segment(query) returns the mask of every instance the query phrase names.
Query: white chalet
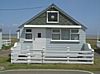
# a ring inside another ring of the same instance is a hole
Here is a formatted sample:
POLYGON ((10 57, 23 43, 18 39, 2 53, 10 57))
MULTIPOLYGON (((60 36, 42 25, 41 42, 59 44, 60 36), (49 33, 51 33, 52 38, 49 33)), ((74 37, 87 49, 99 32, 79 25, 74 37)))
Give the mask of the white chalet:
POLYGON ((94 58, 94 51, 91 47, 90 44, 86 43, 86 32, 85 32, 87 28, 83 25, 77 21, 54 4, 53 4, 29 20, 24 23, 25 24, 20 25, 18 31, 17 31, 19 42, 16 42, 14 46, 14 47, 11 48, 11 63, 70 63, 87 64, 93 64, 94 58))

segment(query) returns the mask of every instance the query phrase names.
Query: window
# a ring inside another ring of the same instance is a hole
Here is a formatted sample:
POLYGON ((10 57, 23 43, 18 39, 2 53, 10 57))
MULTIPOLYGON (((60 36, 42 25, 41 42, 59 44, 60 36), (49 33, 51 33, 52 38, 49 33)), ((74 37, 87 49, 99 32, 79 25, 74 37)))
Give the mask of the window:
POLYGON ((37 37, 40 38, 41 38, 41 33, 38 33, 37 37))
POLYGON ((71 40, 79 40, 79 33, 78 35, 79 30, 77 29, 71 29, 71 40))
POLYGON ((79 40, 79 35, 77 34, 71 34, 71 40, 79 40))
POLYGON ((32 34, 25 34, 25 39, 32 39, 32 34))
POLYGON ((61 29, 61 39, 64 40, 70 40, 70 29, 61 29))
POLYGON ((52 34, 52 39, 55 40, 60 40, 60 34, 52 34))
POLYGON ((56 23, 57 19, 57 13, 48 13, 48 21, 55 21, 56 23))
POLYGON ((25 39, 32 39, 32 29, 26 29, 25 32, 25 39))
POLYGON ((79 30, 77 29, 53 29, 52 32, 52 40, 79 40, 79 33, 78 35, 79 30))
POLYGON ((47 23, 59 23, 59 12, 57 11, 47 11, 47 23))
POLYGON ((30 29, 26 29, 26 32, 32 32, 32 30, 30 29))
POLYGON ((56 33, 60 33, 60 30, 58 29, 53 29, 53 32, 56 33))
POLYGON ((60 29, 53 29, 52 32, 52 40, 60 40, 60 29))
POLYGON ((80 31, 77 29, 71 29, 71 32, 74 33, 78 33, 80 31))

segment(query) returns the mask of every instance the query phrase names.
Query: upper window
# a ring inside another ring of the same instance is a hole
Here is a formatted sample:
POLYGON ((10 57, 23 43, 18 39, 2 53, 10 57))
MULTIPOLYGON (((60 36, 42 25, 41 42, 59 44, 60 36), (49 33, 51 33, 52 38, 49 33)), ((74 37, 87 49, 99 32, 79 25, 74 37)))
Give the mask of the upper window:
POLYGON ((32 29, 26 29, 25 32, 25 39, 32 39, 32 29))
POLYGON ((47 11, 47 23, 59 23, 59 12, 57 11, 47 11))
POLYGON ((32 29, 26 29, 26 32, 32 32, 32 29))

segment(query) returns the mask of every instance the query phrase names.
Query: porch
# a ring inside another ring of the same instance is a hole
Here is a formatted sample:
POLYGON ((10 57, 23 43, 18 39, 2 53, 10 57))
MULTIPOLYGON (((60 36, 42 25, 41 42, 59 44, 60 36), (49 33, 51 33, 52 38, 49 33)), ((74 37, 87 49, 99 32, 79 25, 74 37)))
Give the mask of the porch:
POLYGON ((61 50, 57 51, 49 50, 44 49, 46 48, 40 49, 33 49, 35 50, 31 49, 28 49, 24 50, 26 49, 21 49, 21 44, 19 43, 15 43, 14 47, 11 48, 11 63, 28 63, 26 64, 35 63, 64 63, 68 64, 66 63, 73 64, 71 63, 78 64, 93 64, 94 62, 94 51, 91 47, 90 44, 86 43, 88 44, 84 44, 84 49, 85 49, 87 50, 75 51, 70 51, 70 48, 68 47, 65 48, 67 49, 63 51, 61 50))

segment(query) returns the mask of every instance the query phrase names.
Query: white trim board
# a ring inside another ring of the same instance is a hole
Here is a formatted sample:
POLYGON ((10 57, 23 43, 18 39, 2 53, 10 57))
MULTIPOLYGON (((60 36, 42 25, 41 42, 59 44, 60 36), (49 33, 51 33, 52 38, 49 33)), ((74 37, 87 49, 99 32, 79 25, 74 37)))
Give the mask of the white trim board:
POLYGON ((24 27, 26 27, 33 28, 31 27, 38 28, 81 28, 81 26, 72 25, 68 26, 70 25, 24 25, 24 27))
POLYGON ((80 42, 80 40, 51 40, 51 42, 80 42))

